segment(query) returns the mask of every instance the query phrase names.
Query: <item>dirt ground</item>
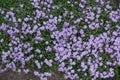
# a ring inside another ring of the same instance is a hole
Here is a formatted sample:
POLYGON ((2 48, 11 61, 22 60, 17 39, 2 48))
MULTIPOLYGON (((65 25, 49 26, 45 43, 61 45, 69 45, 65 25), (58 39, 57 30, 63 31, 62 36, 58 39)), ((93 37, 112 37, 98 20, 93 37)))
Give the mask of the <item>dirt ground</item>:
MULTIPOLYGON (((31 73, 26 74, 22 72, 20 73, 9 71, 5 72, 0 74, 0 80, 41 80, 39 78, 35 76, 31 73)), ((48 78, 48 80, 62 80, 63 76, 62 73, 58 72, 53 72, 52 77, 48 78)))

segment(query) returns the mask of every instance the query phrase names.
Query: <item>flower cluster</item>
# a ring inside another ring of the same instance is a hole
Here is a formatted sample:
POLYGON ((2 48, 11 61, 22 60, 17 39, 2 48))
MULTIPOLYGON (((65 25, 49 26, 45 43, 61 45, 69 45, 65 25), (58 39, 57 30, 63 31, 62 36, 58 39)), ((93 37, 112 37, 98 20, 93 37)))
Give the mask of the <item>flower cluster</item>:
POLYGON ((64 78, 72 80, 78 79, 83 80, 96 80, 99 78, 110 78, 115 76, 115 70, 116 66, 120 65, 120 24, 119 26, 120 20, 120 9, 113 9, 110 1, 101 0, 89 1, 91 0, 70 1, 58 1, 58 5, 56 0, 29 0, 30 4, 33 8, 32 14, 26 14, 23 18, 16 15, 20 13, 26 8, 26 4, 20 4, 18 9, 12 8, 11 6, 10 10, 6 10, 3 8, 0 9, 0 13, 8 23, 4 22, 0 25, 0 72, 3 72, 9 69, 18 72, 22 71, 27 74, 28 72, 32 72, 36 76, 37 76, 42 80, 47 80, 47 77, 53 76, 51 71, 57 70, 53 68, 55 68, 59 71, 64 73, 64 78), (90 4, 96 4, 94 5, 88 5, 90 4), (56 13, 59 11, 61 13, 56 13))

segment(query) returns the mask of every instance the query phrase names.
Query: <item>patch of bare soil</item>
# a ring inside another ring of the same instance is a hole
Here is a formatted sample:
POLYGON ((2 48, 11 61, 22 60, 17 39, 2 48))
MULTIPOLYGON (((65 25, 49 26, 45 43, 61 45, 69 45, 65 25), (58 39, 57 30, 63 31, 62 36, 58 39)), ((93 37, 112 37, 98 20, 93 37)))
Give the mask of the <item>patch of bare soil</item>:
MULTIPOLYGON (((0 80, 41 80, 37 77, 33 75, 35 74, 30 73, 26 74, 22 72, 18 73, 19 72, 7 71, 5 72, 0 74, 0 80)), ((63 80, 63 73, 56 71, 55 70, 52 74, 52 76, 47 79, 49 80, 63 80)))
POLYGON ((36 77, 31 73, 26 74, 22 72, 19 73, 11 71, 7 71, 5 72, 0 74, 0 80, 38 80, 40 79, 36 77))
POLYGON ((54 71, 52 74, 51 78, 50 76, 48 80, 63 80, 64 75, 63 74, 62 72, 54 71))

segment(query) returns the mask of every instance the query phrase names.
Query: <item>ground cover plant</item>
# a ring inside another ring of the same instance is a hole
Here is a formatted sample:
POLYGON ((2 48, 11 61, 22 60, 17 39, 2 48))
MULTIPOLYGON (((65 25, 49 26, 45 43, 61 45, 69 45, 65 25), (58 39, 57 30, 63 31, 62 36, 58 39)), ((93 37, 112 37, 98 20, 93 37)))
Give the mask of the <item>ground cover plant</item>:
MULTIPOLYGON (((23 72, 26 74, 30 72, 37 76, 41 80, 49 80, 55 70, 62 73, 64 77, 60 80, 120 80, 120 41, 120 8, 113 3, 113 1, 107 0, 0 0, 0 74, 8 70, 11 70, 15 72, 23 72)), ((60 79, 55 79, 58 80, 60 79)))

